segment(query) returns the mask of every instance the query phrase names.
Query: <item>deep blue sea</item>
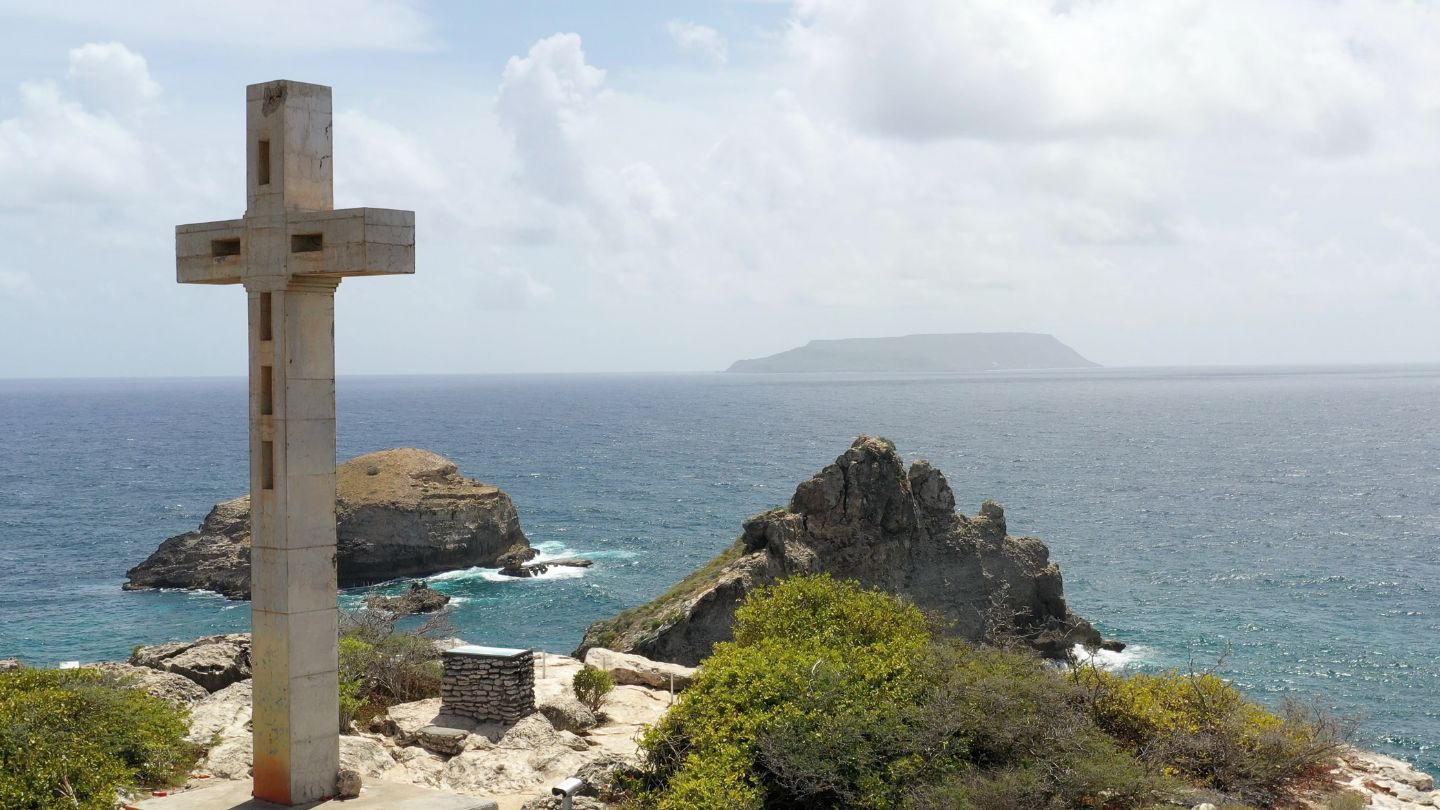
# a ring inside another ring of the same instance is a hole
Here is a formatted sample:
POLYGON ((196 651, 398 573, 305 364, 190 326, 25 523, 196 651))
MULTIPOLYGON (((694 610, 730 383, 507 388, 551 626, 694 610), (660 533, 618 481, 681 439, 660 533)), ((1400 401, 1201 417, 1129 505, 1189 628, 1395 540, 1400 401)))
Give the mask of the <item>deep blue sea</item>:
MULTIPOLYGON (((475 642, 571 651, 588 623, 653 597, 731 542, 745 517, 787 501, 796 484, 836 457, 862 431, 892 438, 908 458, 926 457, 946 472, 966 513, 988 497, 1005 502, 1011 532, 1039 535, 1063 567, 1070 604, 1108 634, 1131 643, 1130 664, 1139 667, 1213 666, 1261 700, 1303 695, 1364 719, 1360 742, 1440 771, 1440 368, 1159 369, 909 376, 623 375, 343 378, 338 382, 340 458, 402 445, 426 448, 456 459, 465 474, 501 486, 513 496, 530 539, 550 552, 591 556, 596 567, 564 578, 501 582, 484 570, 437 576, 435 586, 457 597, 458 634, 475 642)), ((249 606, 206 594, 121 592, 122 574, 168 536, 194 528, 214 502, 244 493, 247 478, 244 380, 238 379, 0 381, 0 658, 19 655, 36 664, 125 657, 134 645, 248 628, 249 606)))

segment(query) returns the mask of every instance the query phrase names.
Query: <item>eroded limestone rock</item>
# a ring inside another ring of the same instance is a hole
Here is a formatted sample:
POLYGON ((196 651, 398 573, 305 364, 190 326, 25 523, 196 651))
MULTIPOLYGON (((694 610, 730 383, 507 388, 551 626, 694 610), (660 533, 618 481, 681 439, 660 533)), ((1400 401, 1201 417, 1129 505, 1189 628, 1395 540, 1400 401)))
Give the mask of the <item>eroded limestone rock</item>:
MULTIPOLYGON (((348 587, 475 566, 495 566, 501 554, 516 546, 529 548, 512 500, 498 488, 463 477, 450 459, 420 449, 397 449, 362 455, 337 468, 337 567, 339 586, 348 587)), ((213 590, 235 600, 250 597, 250 532, 248 496, 217 504, 197 530, 166 539, 150 557, 127 572, 126 589, 170 587, 213 590)))
POLYGON ((697 673, 697 668, 661 661, 654 661, 639 655, 596 647, 587 651, 584 660, 585 664, 605 671, 610 674, 616 685, 638 685, 660 690, 668 690, 673 688, 677 694, 687 688, 697 673))
POLYGON ((186 677, 213 693, 237 682, 251 677, 250 635, 246 632, 204 637, 190 642, 175 642, 138 648, 128 661, 131 665, 169 672, 186 677))
POLYGON ((138 688, 179 708, 191 706, 204 699, 210 694, 203 686, 180 674, 121 662, 103 662, 86 665, 86 668, 97 669, 110 675, 127 685, 138 688))
POLYGON ((730 640, 735 608, 753 589, 799 573, 826 573, 897 594, 946 619, 949 632, 974 641, 1011 628, 1047 655, 1062 656, 1077 643, 1095 646, 1102 640, 1093 627, 1067 607, 1059 567, 1049 560, 1049 549, 1037 538, 1008 536, 1003 507, 989 500, 973 518, 954 511, 954 494, 941 471, 920 460, 907 470, 892 442, 862 435, 835 462, 798 486, 788 506, 751 517, 737 543, 666 597, 590 626, 576 656, 598 646, 686 665, 697 665, 717 642, 730 640))

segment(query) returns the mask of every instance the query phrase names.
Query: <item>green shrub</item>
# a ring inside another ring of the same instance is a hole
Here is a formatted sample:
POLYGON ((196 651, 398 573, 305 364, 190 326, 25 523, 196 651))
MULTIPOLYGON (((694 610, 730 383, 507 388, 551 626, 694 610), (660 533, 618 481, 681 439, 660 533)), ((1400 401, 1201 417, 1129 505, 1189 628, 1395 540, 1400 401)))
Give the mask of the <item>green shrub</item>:
POLYGON ((572 688, 576 698, 592 712, 598 712, 615 686, 609 672, 587 665, 575 673, 572 683, 572 688))
POLYGON ((1339 723, 1321 713, 1288 702, 1277 714, 1258 706, 1216 675, 1174 672, 1120 676, 1087 666, 1075 669, 1073 677, 1096 724, 1145 760, 1196 783, 1225 792, 1250 803, 1269 806, 1286 795, 1291 785, 1321 774, 1340 747, 1344 734, 1339 723))
POLYGON ((114 806, 117 789, 128 786, 162 786, 182 780, 199 752, 184 739, 187 732, 186 714, 163 701, 94 670, 24 670, 0 674, 0 806, 12 810, 49 810, 53 808, 108 810, 114 806))
POLYGON ((343 616, 339 642, 340 726, 343 731, 355 723, 361 723, 392 705, 440 696, 443 674, 440 653, 429 636, 449 632, 451 628, 441 620, 429 620, 417 630, 403 630, 396 627, 400 617, 384 611, 356 611, 343 616))
POLYGON ((671 712, 642 738, 645 767, 627 783, 636 805, 664 810, 699 810, 703 808, 902 808, 976 810, 995 808, 1132 807, 1153 792, 1155 784, 1136 760, 1098 730, 1081 708, 1073 687, 1028 652, 978 649, 934 641, 919 611, 895 597, 824 577, 794 578, 755 593, 737 612, 734 642, 719 645, 671 712))

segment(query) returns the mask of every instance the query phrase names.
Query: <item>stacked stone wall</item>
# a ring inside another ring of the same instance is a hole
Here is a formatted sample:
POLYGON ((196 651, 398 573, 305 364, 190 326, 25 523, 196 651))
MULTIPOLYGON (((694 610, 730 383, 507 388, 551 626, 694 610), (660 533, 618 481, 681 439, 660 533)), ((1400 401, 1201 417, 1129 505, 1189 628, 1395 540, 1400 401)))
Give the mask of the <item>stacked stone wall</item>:
POLYGON ((532 651, 515 651, 509 655, 497 655, 451 650, 443 653, 442 712, 484 721, 514 723, 535 711, 534 686, 534 655, 532 651))

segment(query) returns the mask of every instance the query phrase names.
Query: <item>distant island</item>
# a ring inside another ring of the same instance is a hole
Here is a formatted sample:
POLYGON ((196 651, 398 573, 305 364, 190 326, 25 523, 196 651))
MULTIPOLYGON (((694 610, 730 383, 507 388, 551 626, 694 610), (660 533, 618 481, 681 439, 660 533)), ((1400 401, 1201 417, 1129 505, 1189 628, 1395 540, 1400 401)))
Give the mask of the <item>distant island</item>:
POLYGON ((926 334, 897 337, 814 340, 803 346, 763 358, 739 360, 727 369, 727 373, 882 372, 956 372, 1015 369, 1057 369, 1098 367, 1051 335, 1035 333, 960 333, 956 334, 926 334))

